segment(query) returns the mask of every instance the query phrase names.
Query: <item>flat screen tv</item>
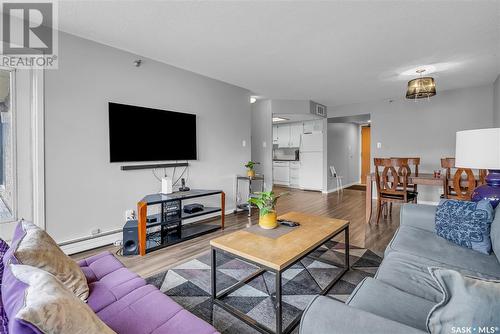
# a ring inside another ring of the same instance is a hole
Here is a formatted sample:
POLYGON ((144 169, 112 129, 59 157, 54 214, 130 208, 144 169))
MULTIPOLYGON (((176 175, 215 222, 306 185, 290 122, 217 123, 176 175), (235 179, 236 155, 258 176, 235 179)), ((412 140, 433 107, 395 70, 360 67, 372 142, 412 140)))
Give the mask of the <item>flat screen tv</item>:
POLYGON ((109 124, 110 162, 131 162, 177 160, 197 160, 196 119, 197 115, 114 103, 109 102, 109 124))

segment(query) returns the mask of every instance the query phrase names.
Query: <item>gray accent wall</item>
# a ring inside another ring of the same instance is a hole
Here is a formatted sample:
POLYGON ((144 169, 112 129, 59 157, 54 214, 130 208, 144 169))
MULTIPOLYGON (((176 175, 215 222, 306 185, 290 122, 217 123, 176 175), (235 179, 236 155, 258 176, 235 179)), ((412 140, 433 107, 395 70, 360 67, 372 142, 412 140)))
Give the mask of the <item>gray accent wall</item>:
POLYGON ((359 183, 360 179, 360 126, 353 123, 328 123, 328 156, 328 190, 331 191, 336 189, 336 179, 330 175, 329 166, 335 166, 338 175, 342 177, 343 186, 354 183, 359 183))
MULTIPOLYGON (((335 107, 328 107, 329 117, 333 117, 366 114, 371 114, 371 157, 412 156, 421 157, 421 172, 431 172, 440 167, 440 157, 454 156, 455 150, 455 133, 460 130, 484 128, 493 127, 493 85, 487 85, 439 92, 439 80, 438 82, 438 94, 428 100, 424 99, 415 101, 404 99, 402 90, 401 98, 376 102, 346 105, 335 107), (381 148, 376 147, 380 141, 381 148)), ((435 202, 439 200, 439 194, 443 191, 438 187, 419 187, 419 200, 429 202, 435 202)))
MULTIPOLYGON (((243 165, 251 157, 250 136, 251 115, 249 99, 250 93, 245 89, 94 42, 61 32, 59 39, 59 69, 46 71, 45 89, 46 95, 46 139, 46 222, 48 232, 59 242, 88 236, 97 228, 104 232, 120 229, 125 223, 125 210, 136 208, 137 202, 146 194, 158 192, 162 184, 153 176, 152 170, 120 171, 121 163, 109 163, 108 116, 108 101, 196 114, 197 120, 198 160, 191 162, 187 185, 192 188, 221 189, 226 192, 226 209, 231 210, 234 206, 234 176, 245 171, 243 165), (133 61, 139 58, 143 59, 142 67, 134 67, 133 61)), ((217 204, 220 199, 214 198, 209 204, 217 204)), ((177 143, 164 143, 166 148, 177 143)), ((162 170, 158 170, 157 175, 163 174, 162 170)), ((142 142, 147 145, 147 137, 142 142)))

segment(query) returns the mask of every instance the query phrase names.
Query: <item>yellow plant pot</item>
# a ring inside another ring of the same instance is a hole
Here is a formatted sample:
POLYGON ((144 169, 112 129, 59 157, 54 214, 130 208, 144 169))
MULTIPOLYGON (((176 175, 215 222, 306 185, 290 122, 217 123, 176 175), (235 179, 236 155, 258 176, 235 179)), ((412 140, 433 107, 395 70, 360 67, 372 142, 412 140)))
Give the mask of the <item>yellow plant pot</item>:
POLYGON ((255 170, 247 170, 247 176, 251 178, 255 177, 255 170))
POLYGON ((273 229, 277 227, 278 225, 276 212, 271 212, 269 213, 259 217, 259 226, 264 229, 273 229))

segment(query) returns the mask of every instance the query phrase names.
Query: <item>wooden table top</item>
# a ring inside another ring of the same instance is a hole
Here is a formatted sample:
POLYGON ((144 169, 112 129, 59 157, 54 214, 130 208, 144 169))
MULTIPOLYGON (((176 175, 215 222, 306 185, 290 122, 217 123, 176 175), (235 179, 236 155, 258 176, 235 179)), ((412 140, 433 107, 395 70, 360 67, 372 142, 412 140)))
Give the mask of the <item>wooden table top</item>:
POLYGON ((274 239, 255 234, 247 231, 243 229, 217 238, 210 241, 210 245, 215 248, 220 249, 259 264, 279 271, 290 265, 309 252, 318 247, 347 226, 349 222, 344 220, 312 215, 296 212, 290 212, 279 217, 279 218, 299 222, 301 225, 292 231, 274 239))

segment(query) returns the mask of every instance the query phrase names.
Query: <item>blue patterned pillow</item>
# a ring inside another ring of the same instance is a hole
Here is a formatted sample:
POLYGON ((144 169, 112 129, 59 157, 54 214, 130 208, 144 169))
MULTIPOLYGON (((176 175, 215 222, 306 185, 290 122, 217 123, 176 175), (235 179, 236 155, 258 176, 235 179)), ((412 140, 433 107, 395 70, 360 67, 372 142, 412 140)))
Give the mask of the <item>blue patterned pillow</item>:
POLYGON ((469 248, 485 254, 490 254, 492 248, 490 236, 490 230, 494 215, 494 211, 488 199, 486 199, 478 202, 451 200, 442 200, 437 207, 435 219, 437 235, 457 244, 461 246, 469 248))
POLYGON ((8 332, 8 320, 3 307, 3 304, 1 296, 1 289, 4 269, 3 258, 9 247, 7 243, 4 240, 0 239, 0 333, 4 333, 7 334, 8 332))

